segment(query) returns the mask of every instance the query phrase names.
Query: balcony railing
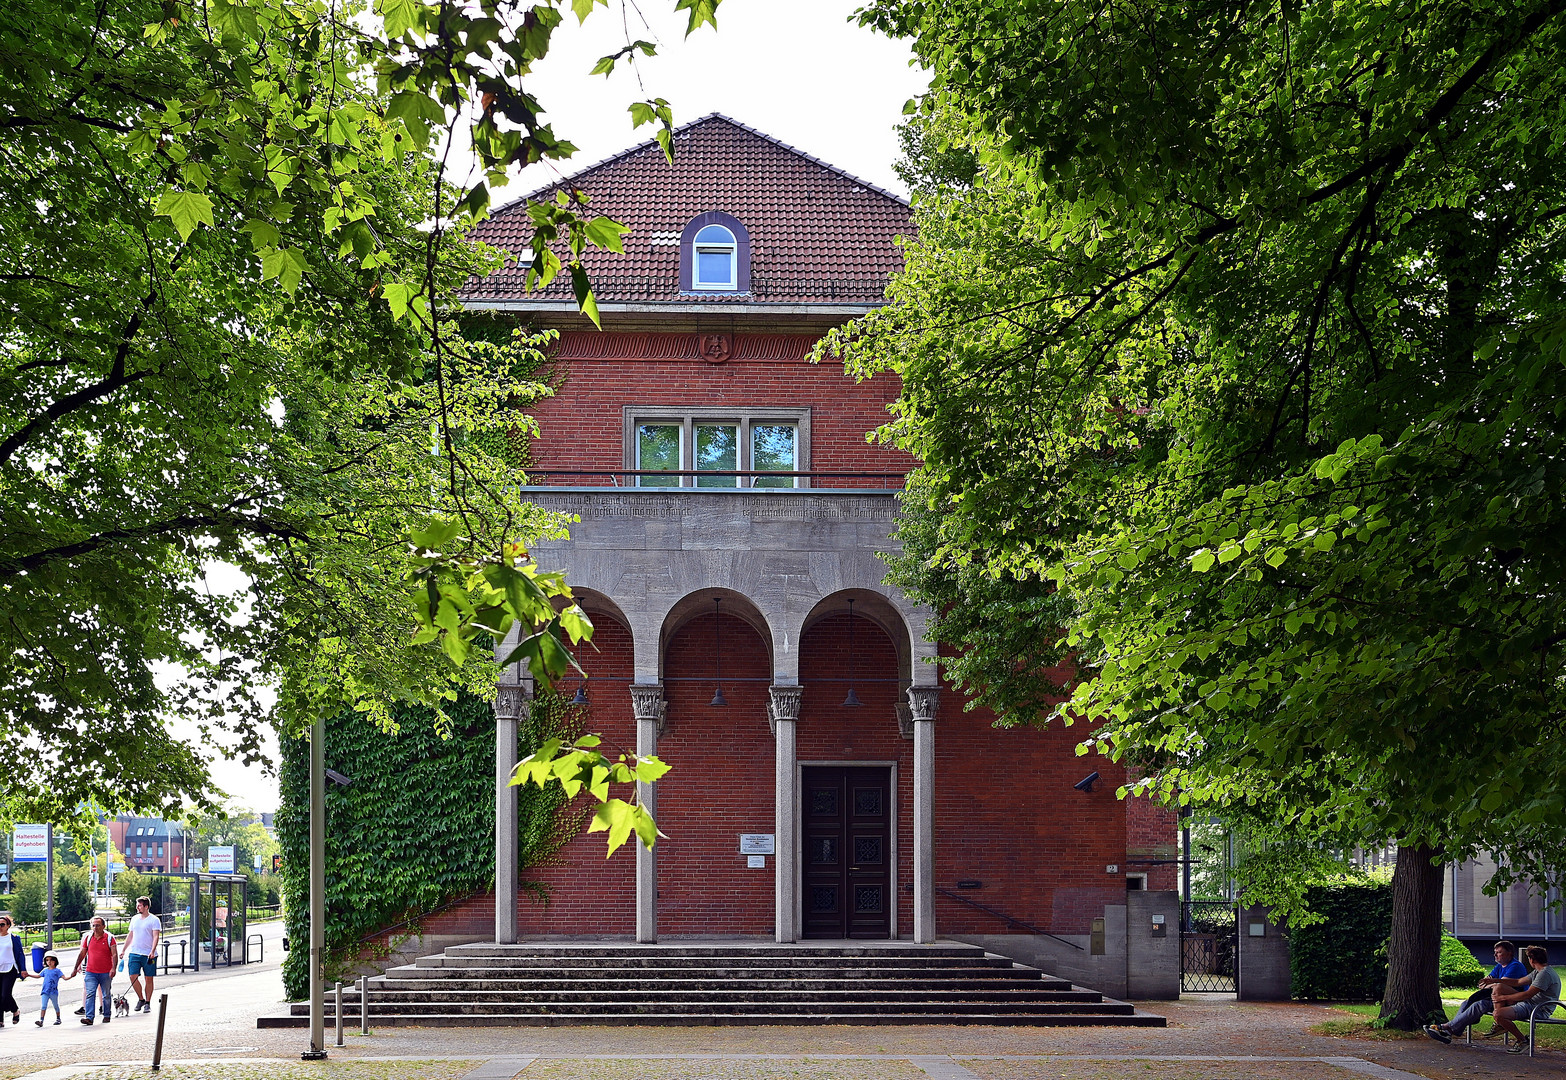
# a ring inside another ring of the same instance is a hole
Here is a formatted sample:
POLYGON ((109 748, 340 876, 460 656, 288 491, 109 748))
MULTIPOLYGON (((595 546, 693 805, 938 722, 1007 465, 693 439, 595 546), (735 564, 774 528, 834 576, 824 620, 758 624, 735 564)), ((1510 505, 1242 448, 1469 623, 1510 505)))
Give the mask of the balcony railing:
POLYGON ((816 490, 850 489, 901 490, 907 475, 903 472, 726 470, 619 470, 527 469, 527 487, 611 487, 653 490, 809 489, 816 490), (794 483, 778 483, 787 479, 794 483))

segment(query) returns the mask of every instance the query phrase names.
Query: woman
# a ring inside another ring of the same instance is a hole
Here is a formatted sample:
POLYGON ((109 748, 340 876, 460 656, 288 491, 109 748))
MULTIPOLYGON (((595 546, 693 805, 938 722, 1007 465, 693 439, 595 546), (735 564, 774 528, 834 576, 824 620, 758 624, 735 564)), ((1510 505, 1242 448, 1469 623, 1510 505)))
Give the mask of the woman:
POLYGON ((20 1021, 19 1008, 14 996, 14 987, 17 979, 28 977, 24 961, 24 952, 20 935, 12 933, 13 922, 9 916, 0 915, 0 1026, 3 1026, 3 1012, 11 1011, 13 1026, 20 1021))

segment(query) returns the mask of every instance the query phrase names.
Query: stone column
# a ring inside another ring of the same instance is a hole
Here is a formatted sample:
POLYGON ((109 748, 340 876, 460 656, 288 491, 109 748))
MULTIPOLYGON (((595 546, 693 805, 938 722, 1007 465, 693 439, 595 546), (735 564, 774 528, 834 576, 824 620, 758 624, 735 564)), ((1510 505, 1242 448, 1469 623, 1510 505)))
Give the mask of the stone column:
POLYGON ((517 900, 519 884, 518 849, 518 789, 509 783, 518 760, 517 747, 518 726, 530 707, 529 694, 530 688, 525 682, 499 684, 494 703, 496 722, 495 783, 495 941, 501 944, 515 944, 518 940, 517 900))
POLYGON ((911 687, 908 692, 913 728, 913 813, 914 943, 932 943, 935 939, 933 851, 934 789, 934 731, 939 692, 938 687, 911 687))
POLYGON ((775 809, 774 832, 775 904, 775 935, 777 943, 790 943, 798 939, 796 921, 798 879, 796 823, 796 728, 803 692, 800 686, 775 686, 770 687, 769 717, 775 738, 775 809))
MULTIPOLYGON (((635 886, 636 896, 636 942, 653 943, 657 941, 657 886, 656 855, 633 837, 636 854, 635 886)), ((665 723, 666 707, 661 683, 630 685, 632 708, 637 728, 637 756, 656 756, 658 740, 665 723)), ((656 818, 656 785, 637 782, 637 800, 656 818)))

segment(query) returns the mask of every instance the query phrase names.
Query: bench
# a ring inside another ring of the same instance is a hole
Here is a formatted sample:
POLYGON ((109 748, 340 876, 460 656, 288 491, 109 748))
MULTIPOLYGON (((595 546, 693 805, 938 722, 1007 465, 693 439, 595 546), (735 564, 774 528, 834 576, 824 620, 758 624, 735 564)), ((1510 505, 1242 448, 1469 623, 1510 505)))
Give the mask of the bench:
MULTIPOLYGON (((1559 1000, 1552 1000, 1539 1003, 1543 1005, 1557 1005, 1557 1014, 1548 1018, 1539 1018, 1531 1015, 1528 1022, 1528 1057, 1535 1057, 1536 1039, 1535 1025, 1557 1025, 1566 1026, 1566 1004, 1559 1000)), ((1466 1045, 1472 1046, 1474 1024, 1464 1031, 1466 1045)), ((1503 1033, 1503 1045, 1510 1046, 1510 1032, 1503 1033)))
POLYGON ((1535 1024, 1566 1026, 1566 1004, 1557 999, 1540 1003, 1542 1005, 1557 1005, 1556 1015, 1542 1019, 1535 1016, 1530 1016, 1529 1023, 1529 1042, 1528 1053, 1529 1057, 1533 1057, 1536 1049, 1535 1024))

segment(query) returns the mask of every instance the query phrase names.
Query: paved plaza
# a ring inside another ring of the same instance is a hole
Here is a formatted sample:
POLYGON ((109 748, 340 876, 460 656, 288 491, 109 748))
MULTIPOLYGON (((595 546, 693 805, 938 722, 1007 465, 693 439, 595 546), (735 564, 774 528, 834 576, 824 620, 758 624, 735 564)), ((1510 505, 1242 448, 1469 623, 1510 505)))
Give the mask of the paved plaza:
POLYGON ((1221 996, 1140 1005, 1169 1018, 1167 1029, 946 1027, 388 1028, 362 1037, 351 1027, 341 1048, 329 1044, 328 1062, 301 1063, 308 1033, 297 1029, 257 1030, 256 1016, 282 1013, 279 950, 269 940, 266 962, 242 969, 160 977, 157 990, 170 995, 163 1069, 150 1073, 156 1017, 138 1014, 86 1028, 70 1013, 80 1002, 81 980, 65 984, 66 1023, 36 1028, 37 982, 19 991, 24 1023, 0 1030, 0 1080, 34 1077, 116 1080, 157 1076, 190 1080, 512 1080, 999 1080, 1321 1080, 1562 1076, 1566 1052, 1542 1049, 1534 1060, 1506 1054, 1495 1044, 1444 1047, 1423 1039, 1363 1039, 1310 1034, 1308 1028, 1346 1014, 1310 1004, 1240 1004, 1221 996))

